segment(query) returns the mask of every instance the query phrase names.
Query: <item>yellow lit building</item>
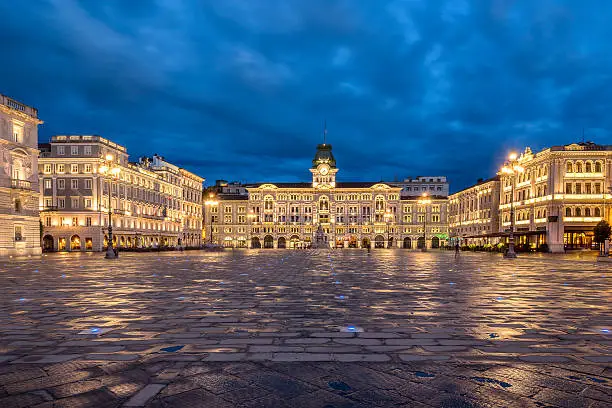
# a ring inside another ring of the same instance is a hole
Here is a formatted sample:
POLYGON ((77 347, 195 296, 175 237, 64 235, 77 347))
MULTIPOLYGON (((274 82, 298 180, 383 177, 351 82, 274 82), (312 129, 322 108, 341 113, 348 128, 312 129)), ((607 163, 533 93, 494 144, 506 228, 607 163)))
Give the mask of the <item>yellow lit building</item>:
POLYGON ((499 212, 500 184, 499 175, 488 180, 480 181, 476 184, 453 194, 449 195, 449 223, 450 235, 452 239, 458 239, 461 245, 468 245, 472 244, 481 246, 487 244, 496 244, 499 240, 499 212))
POLYGON ((527 243, 533 246, 547 244, 551 252, 561 252, 565 249, 580 248, 590 248, 593 243, 593 227, 601 220, 606 218, 608 222, 612 221, 612 147, 587 142, 547 148, 534 154, 529 147, 517 158, 520 171, 513 174, 500 172, 501 189, 499 210, 500 214, 501 231, 507 235, 511 224, 511 202, 514 210, 516 244, 527 243))
POLYGON ((0 256, 33 255, 41 253, 38 208, 39 192, 37 168, 38 154, 38 125, 43 123, 38 117, 38 110, 0 94, 0 256))
POLYGON ((107 246, 110 209, 113 228, 113 244, 119 248, 134 248, 176 246, 199 246, 201 242, 201 206, 203 178, 169 163, 156 154, 151 158, 142 158, 137 162, 130 162, 126 148, 100 136, 80 135, 67 136, 59 135, 52 138, 51 143, 42 145, 39 163, 40 193, 40 219, 43 224, 43 249, 49 251, 101 251, 107 246))
POLYGON ((208 235, 212 242, 228 247, 275 248, 303 248, 312 246, 317 230, 321 228, 325 245, 338 248, 415 248, 424 246, 436 248, 445 245, 448 238, 447 211, 447 197, 431 195, 428 205, 418 204, 421 195, 400 195, 402 187, 395 187, 383 182, 343 182, 335 180, 338 170, 330 144, 319 144, 310 168, 311 181, 299 183, 265 183, 246 185, 247 194, 235 194, 219 193, 209 199, 205 219, 207 226, 213 233, 208 235))

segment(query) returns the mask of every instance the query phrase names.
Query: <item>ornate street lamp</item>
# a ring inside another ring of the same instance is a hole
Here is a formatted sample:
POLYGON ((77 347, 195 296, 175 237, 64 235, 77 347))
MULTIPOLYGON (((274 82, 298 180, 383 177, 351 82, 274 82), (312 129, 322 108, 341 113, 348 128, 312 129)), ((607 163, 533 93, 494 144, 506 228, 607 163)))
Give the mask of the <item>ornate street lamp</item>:
POLYGON ((427 206, 431 204, 432 202, 427 193, 423 193, 420 199, 417 200, 417 203, 421 206, 422 206, 424 214, 423 217, 423 247, 420 249, 424 252, 428 251, 427 250, 426 245, 426 228, 427 210, 427 206))
POLYGON ((205 206, 207 206, 212 209, 211 210, 210 221, 210 243, 212 246, 213 240, 213 222, 212 207, 216 206, 220 203, 218 201, 214 199, 215 195, 211 193, 210 195, 209 193, 209 199, 205 201, 205 206))
POLYGON ((516 258, 517 256, 515 251, 514 238, 515 218, 514 213, 515 183, 516 175, 524 172, 524 168, 518 164, 518 157, 516 153, 511 153, 501 170, 502 173, 511 177, 511 190, 510 213, 510 230, 508 250, 504 256, 507 258, 516 258))
POLYGON ((250 209, 248 215, 247 213, 248 225, 248 236, 247 234, 248 240, 248 248, 252 250, 252 235, 251 237, 252 231, 252 223, 256 216, 253 210, 254 209, 250 209))
POLYGON ((105 256, 106 259, 113 259, 117 257, 113 247, 112 224, 112 190, 111 185, 113 180, 118 180, 121 169, 113 160, 113 155, 108 154, 101 160, 102 164, 98 168, 99 173, 107 178, 109 182, 108 191, 109 200, 108 205, 108 218, 109 222, 108 229, 108 239, 107 250, 105 256))
POLYGON ((386 224, 387 234, 387 248, 390 248, 390 223, 393 217, 391 213, 389 208, 387 208, 383 217, 386 224))

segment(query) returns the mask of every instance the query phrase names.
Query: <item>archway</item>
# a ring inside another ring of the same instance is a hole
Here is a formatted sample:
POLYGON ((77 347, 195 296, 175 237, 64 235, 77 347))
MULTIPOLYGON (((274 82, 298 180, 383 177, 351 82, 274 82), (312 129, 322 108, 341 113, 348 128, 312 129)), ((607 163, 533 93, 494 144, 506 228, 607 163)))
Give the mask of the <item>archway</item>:
POLYGON ((375 248, 384 248, 385 245, 384 238, 382 235, 377 235, 375 238, 375 248))
POLYGON ((80 250, 81 248, 81 244, 80 237, 77 235, 73 235, 70 239, 70 249, 73 250, 80 250))
POLYGON ((389 237, 388 242, 388 246, 386 247, 390 248, 393 248, 394 246, 394 237, 389 237))
POLYGON ((125 237, 123 236, 121 236, 119 240, 120 244, 120 247, 125 247, 125 237))
POLYGON ((417 248, 421 249, 425 248, 425 238, 423 237, 419 237, 417 241, 417 248))
POLYGON ((412 247, 412 241, 410 237, 405 237, 403 241, 403 248, 406 249, 411 249, 412 247))
POLYGON ((253 237, 251 240, 251 248, 258 249, 262 248, 261 247, 261 243, 259 238, 257 237, 253 237))
POLYGON ((300 240, 298 236, 296 235, 292 235, 290 238, 290 248, 295 249, 299 248, 300 244, 300 240))
POLYGON ((439 248, 440 244, 439 239, 438 237, 433 237, 431 241, 431 247, 434 248, 439 248))
POLYGON ((43 238, 43 251, 53 251, 54 249, 54 241, 52 236, 50 235, 45 235, 43 238))
POLYGON ((274 247, 273 241, 273 237, 269 235, 268 235, 264 237, 264 248, 269 249, 274 247))
POLYGON ((357 248, 357 238, 355 235, 351 235, 348 240, 348 247, 351 248, 357 248))
POLYGON ((369 237, 368 239, 367 237, 362 239, 362 247, 365 248, 369 248, 371 247, 371 243, 369 237))
POLYGON ((278 237, 277 247, 282 249, 286 248, 286 239, 284 237, 280 237, 279 239, 278 237))

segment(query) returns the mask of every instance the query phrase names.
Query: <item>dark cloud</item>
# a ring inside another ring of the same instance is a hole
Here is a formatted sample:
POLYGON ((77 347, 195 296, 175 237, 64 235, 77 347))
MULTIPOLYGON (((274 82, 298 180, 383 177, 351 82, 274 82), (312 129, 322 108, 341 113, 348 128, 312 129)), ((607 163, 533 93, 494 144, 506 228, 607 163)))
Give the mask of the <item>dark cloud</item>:
POLYGON ((71 133, 100 134, 127 146, 133 157, 156 152, 207 177, 210 182, 217 178, 253 181, 280 180, 306 180, 315 145, 322 140, 322 122, 326 119, 343 180, 375 180, 418 175, 448 175, 454 191, 494 172, 506 151, 528 145, 535 149, 579 140, 585 127, 588 139, 610 144, 612 73, 612 9, 604 1, 548 0, 521 2, 506 0, 400 0, 361 2, 346 0, 133 0, 129 1, 41 0, 33 2, 0 2, 0 20, 3 61, 0 65, 0 91, 37 107, 46 123, 39 132, 42 142, 54 134, 71 133))

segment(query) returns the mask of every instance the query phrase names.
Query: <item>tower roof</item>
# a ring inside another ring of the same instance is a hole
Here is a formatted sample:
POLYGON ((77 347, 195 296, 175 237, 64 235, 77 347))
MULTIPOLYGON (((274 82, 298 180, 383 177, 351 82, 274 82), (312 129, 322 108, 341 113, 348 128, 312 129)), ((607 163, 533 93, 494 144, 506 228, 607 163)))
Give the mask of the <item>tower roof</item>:
POLYGON ((336 162, 334 157, 332 153, 332 145, 324 143, 325 144, 318 144, 316 153, 312 163, 313 164, 312 168, 316 168, 319 164, 326 163, 332 168, 336 168, 336 162))

